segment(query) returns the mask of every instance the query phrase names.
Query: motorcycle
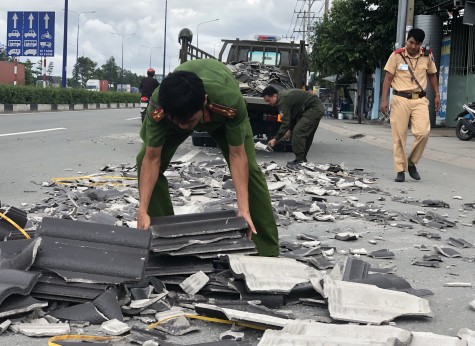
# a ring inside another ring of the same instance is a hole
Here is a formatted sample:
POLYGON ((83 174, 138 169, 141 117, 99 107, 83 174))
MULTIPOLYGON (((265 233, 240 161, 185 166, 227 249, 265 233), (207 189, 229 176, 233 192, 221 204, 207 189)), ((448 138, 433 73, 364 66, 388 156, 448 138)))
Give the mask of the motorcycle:
POLYGON ((463 104, 463 111, 458 114, 455 119, 459 121, 456 127, 456 134, 459 139, 463 141, 467 141, 471 139, 471 138, 475 136, 475 101, 470 104, 463 104))
POLYGON ((144 120, 146 115, 147 109, 149 102, 149 97, 145 96, 141 96, 140 102, 140 106, 141 112, 140 110, 141 118, 142 124, 144 120))

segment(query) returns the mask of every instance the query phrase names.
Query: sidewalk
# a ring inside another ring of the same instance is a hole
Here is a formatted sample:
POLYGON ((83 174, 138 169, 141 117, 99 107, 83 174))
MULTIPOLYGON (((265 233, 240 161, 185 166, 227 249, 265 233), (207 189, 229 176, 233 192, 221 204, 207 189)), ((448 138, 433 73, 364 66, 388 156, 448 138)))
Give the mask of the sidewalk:
MULTIPOLYGON (((430 138, 428 144, 424 153, 423 158, 441 162, 456 166, 475 170, 475 139, 465 142, 458 139, 455 133, 455 128, 445 128, 431 128, 430 138)), ((372 145, 387 149, 392 151, 391 129, 389 124, 380 124, 377 122, 369 122, 358 124, 358 120, 342 120, 323 118, 319 127, 326 130, 372 145)), ((408 130, 407 150, 410 150, 413 138, 412 133, 408 130)))

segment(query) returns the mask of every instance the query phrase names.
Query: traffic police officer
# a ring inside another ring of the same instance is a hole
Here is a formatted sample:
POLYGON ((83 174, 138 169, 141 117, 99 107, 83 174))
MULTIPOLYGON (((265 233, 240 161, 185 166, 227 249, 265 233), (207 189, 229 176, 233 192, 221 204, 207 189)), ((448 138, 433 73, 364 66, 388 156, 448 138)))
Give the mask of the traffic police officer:
POLYGON ((392 132, 394 164, 397 174, 395 182, 405 182, 405 170, 414 180, 421 180, 420 176, 415 166, 420 159, 427 144, 430 130, 429 103, 425 91, 428 79, 435 94, 435 108, 437 112, 440 107, 440 99, 437 79, 436 75, 437 71, 432 53, 421 46, 425 37, 424 31, 415 27, 408 32, 406 46, 393 52, 389 58, 384 68, 386 72, 382 90, 380 109, 382 113, 386 114, 388 107, 387 99, 390 87, 392 87, 394 96, 391 100, 391 106, 390 123, 392 132), (409 156, 406 155, 406 142, 409 121, 414 138, 414 142, 409 156))
POLYGON ((296 159, 287 163, 290 165, 294 165, 307 161, 307 155, 313 142, 314 135, 324 114, 324 108, 322 103, 318 96, 300 89, 291 89, 278 92, 273 86, 268 86, 263 90, 262 95, 265 102, 272 106, 277 106, 281 115, 281 126, 275 137, 268 142, 268 146, 273 147, 280 141, 291 138, 292 149, 296 159))
POLYGON ((236 193, 238 208, 238 215, 244 217, 249 226, 248 237, 254 241, 260 256, 279 256, 278 233, 265 178, 256 161, 254 141, 245 103, 236 81, 229 69, 222 63, 213 59, 202 59, 189 61, 181 65, 172 73, 168 75, 154 92, 140 133, 143 143, 137 158, 140 198, 137 228, 146 229, 150 226, 150 216, 156 217, 173 214, 173 208, 168 189, 168 182, 164 174, 177 148, 194 130, 207 131, 219 146, 229 166, 236 193))

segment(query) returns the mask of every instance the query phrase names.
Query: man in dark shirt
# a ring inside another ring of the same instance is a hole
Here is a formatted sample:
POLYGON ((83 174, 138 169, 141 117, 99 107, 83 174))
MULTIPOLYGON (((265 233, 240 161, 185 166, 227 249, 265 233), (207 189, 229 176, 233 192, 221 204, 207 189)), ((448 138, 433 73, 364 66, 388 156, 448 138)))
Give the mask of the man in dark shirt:
POLYGON ((154 78, 155 74, 155 70, 153 68, 149 68, 147 71, 147 77, 143 78, 141 81, 139 88, 140 92, 141 92, 142 96, 147 96, 149 99, 153 93, 153 92, 159 85, 158 81, 154 78))

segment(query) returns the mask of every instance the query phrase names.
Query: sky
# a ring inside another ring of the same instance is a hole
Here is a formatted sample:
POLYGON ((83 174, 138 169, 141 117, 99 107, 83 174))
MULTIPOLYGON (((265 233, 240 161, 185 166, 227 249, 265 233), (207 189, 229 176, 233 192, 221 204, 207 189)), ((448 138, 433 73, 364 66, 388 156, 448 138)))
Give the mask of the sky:
MULTIPOLYGON (((280 35, 283 41, 291 41, 287 37, 294 36, 296 41, 302 39, 302 34, 294 31, 302 31, 303 15, 295 12, 306 10, 311 2, 313 15, 321 16, 324 0, 167 0, 166 48, 165 63, 164 58, 165 0, 69 0, 68 4, 67 57, 67 76, 71 77, 72 68, 76 60, 76 43, 79 47, 77 55, 89 57, 101 67, 111 56, 115 57, 117 65, 122 66, 122 38, 123 40, 123 68, 144 76, 151 60, 156 71, 161 74, 164 64, 166 74, 179 65, 178 56, 179 51, 178 34, 182 28, 190 28, 194 35, 192 44, 196 44, 196 37, 199 36, 199 48, 217 57, 222 45, 221 39, 254 39, 255 34, 280 35), (79 41, 77 34, 79 19, 79 41)), ((65 0, 0 0, 0 43, 7 44, 7 11, 36 11, 55 12, 55 56, 47 58, 47 65, 52 60, 54 64, 54 75, 61 75, 61 68, 63 59, 64 15, 65 0)), ((39 57, 29 57, 35 64, 39 57)), ((25 61, 27 57, 21 57, 19 61, 25 61)))

